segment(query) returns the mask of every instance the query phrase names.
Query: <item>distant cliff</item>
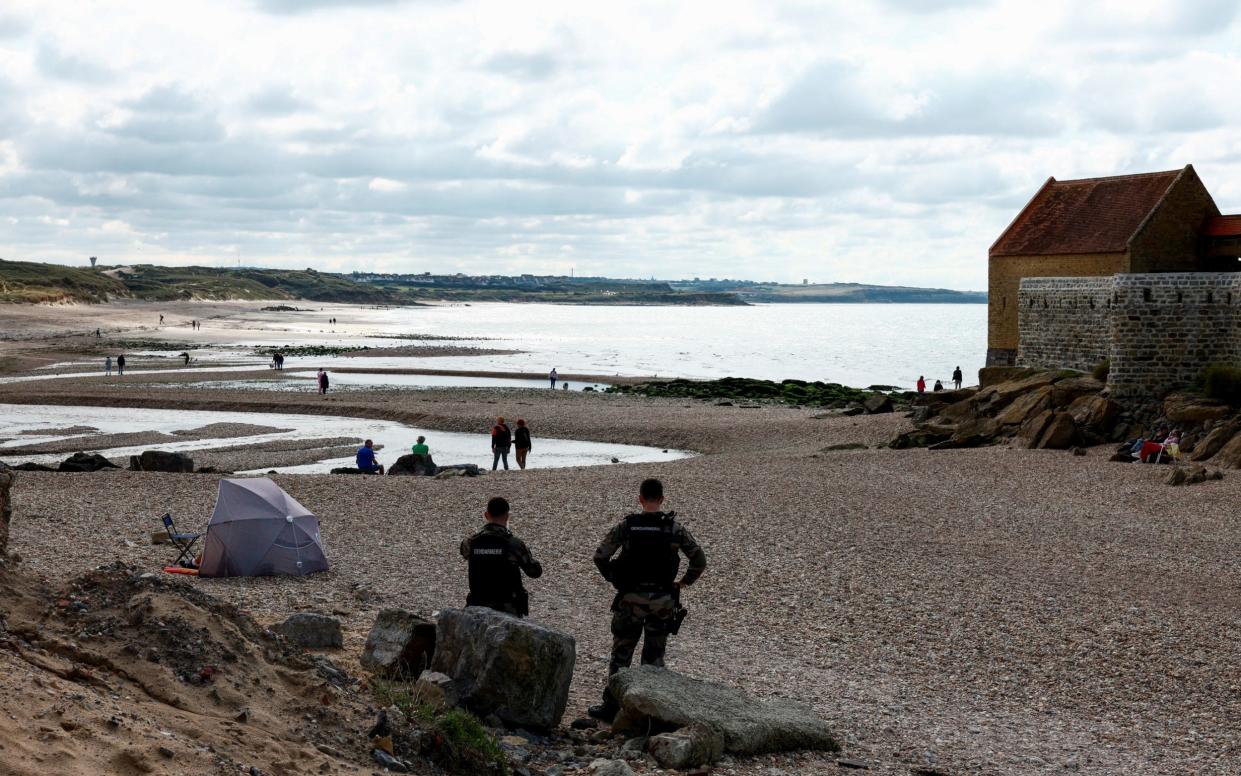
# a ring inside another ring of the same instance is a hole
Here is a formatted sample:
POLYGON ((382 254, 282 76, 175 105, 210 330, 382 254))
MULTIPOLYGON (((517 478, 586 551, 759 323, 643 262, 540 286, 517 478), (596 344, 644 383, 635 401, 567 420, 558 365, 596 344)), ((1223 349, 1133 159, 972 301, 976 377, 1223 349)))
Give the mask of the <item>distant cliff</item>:
POLYGON ((740 298, 748 302, 765 303, 967 303, 986 304, 988 294, 981 292, 896 286, 884 286, 847 283, 783 285, 750 285, 737 288, 736 292, 740 298))

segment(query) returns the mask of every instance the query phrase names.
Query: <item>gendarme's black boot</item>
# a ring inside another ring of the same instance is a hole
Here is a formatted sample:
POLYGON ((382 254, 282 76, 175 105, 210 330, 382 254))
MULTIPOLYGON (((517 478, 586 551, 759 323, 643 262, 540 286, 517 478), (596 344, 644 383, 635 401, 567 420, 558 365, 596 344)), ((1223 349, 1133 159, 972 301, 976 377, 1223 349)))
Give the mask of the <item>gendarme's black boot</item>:
POLYGON ((609 698, 602 703, 588 708, 588 715, 593 718, 611 724, 619 711, 619 706, 609 698))

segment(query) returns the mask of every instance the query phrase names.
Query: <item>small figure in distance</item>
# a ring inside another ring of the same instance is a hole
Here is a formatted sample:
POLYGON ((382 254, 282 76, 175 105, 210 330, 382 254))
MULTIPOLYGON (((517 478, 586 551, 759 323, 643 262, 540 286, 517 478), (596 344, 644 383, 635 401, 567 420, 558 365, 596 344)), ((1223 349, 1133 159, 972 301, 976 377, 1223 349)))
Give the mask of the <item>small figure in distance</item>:
POLYGON ((496 423, 491 430, 491 446, 493 453, 493 463, 492 470, 495 471, 502 459, 505 471, 509 469, 508 456, 512 442, 512 434, 503 417, 498 417, 496 423))
POLYGON ((933 392, 939 392, 944 390, 944 387, 942 383, 939 379, 936 379, 933 388, 933 392))
POLYGON ((105 358, 105 375, 111 377, 113 360, 110 355, 105 358))
POLYGON ((558 379, 557 369, 553 367, 549 374, 550 388, 554 390, 558 379))
POLYGON ((460 553, 468 562, 469 591, 466 606, 483 606, 518 617, 525 617, 529 612, 529 599, 522 583, 522 573, 534 580, 543 574, 541 564, 535 560, 527 546, 508 530, 510 507, 505 498, 496 497, 489 499, 484 516, 486 522, 481 530, 461 542, 460 553))
POLYGON ((520 469, 524 470, 526 467, 527 456, 532 446, 530 432, 524 420, 519 418, 516 423, 516 428, 514 434, 514 441, 516 461, 520 469))
MULTIPOLYGON (((668 636, 677 631, 686 611, 680 607, 680 591, 697 580, 707 566, 706 555, 687 528, 677 522, 675 512, 663 513, 664 493, 662 483, 655 478, 641 482, 638 499, 643 512, 629 515, 609 531, 596 551, 593 560, 603 576, 617 591, 612 603, 613 648, 609 668, 609 676, 630 665, 639 639, 644 638, 641 661, 644 665, 663 666, 668 636), (682 552, 690 563, 681 579, 677 580, 682 552), (612 559, 619 549, 620 556, 612 559)), ((618 702, 605 687, 602 704, 589 708, 589 716, 611 723, 619 710, 618 702)))
POLYGON ((187 351, 181 354, 184 360, 184 365, 187 366, 190 362, 190 356, 187 351))
POLYGON ((920 375, 918 379, 916 384, 916 388, 918 393, 925 393, 926 389, 926 384, 924 376, 920 375))
POLYGON ((955 389, 959 390, 962 386, 963 376, 960 366, 956 366, 952 374, 952 379, 955 389))
POLYGON ((384 466, 377 461, 372 440, 367 439, 362 447, 358 449, 356 456, 356 466, 362 473, 383 475, 385 472, 384 466))
POLYGON ((162 313, 159 316, 159 325, 163 326, 165 318, 165 317, 162 313))
POLYGON ((320 395, 324 395, 328 392, 329 384, 329 380, 327 372, 324 369, 320 368, 317 374, 317 378, 318 391, 320 395))
POLYGON ((118 376, 123 376, 126 361, 125 356, 122 354, 117 357, 116 361, 118 376))

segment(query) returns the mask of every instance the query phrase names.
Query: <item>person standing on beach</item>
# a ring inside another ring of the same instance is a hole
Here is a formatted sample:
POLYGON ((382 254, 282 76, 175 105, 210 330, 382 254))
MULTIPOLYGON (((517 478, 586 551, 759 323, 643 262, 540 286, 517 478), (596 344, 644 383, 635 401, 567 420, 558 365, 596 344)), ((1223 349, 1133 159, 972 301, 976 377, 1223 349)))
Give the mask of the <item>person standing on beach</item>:
POLYGON ((960 367, 956 366, 952 374, 952 379, 955 389, 959 390, 962 386, 963 378, 963 374, 960 367))
POLYGON ((191 358, 188 352, 184 352, 181 354, 184 360, 184 365, 187 367, 190 362, 191 358))
POLYGON ((512 442, 512 434, 503 417, 498 417, 496 423, 491 430, 491 446, 493 453, 493 463, 492 470, 495 471, 502 459, 505 471, 509 469, 508 456, 512 442))
POLYGON ((110 355, 105 358, 105 376, 111 376, 112 370, 112 358, 110 355))
POLYGON ((159 325, 163 326, 164 322, 165 316, 161 313, 159 316, 159 325))
POLYGON ((469 589, 465 606, 483 606, 521 618, 529 614, 529 597, 522 583, 522 573, 534 580, 544 573, 541 564, 535 560, 527 546, 507 529, 511 509, 505 498, 495 497, 489 500, 484 514, 485 524, 481 530, 461 542, 460 553, 468 561, 469 589))
POLYGON ((550 388, 554 390, 558 379, 557 369, 553 367, 549 374, 550 388))
POLYGON ((926 389, 926 383, 924 377, 920 375, 918 379, 916 384, 916 388, 918 393, 925 393, 926 389))
POLYGON ((126 361, 125 356, 122 354, 117 357, 116 362, 118 372, 118 376, 123 376, 124 372, 125 363, 126 361))
MULTIPOLYGON (((680 607, 680 591, 694 583, 707 567, 706 555, 687 528, 677 522, 675 512, 663 512, 664 492, 662 483, 655 478, 641 482, 638 501, 643 511, 628 516, 609 531, 595 552, 594 561, 601 574, 617 591, 612 603, 612 623, 613 644, 608 677, 630 665, 639 640, 644 638, 641 664, 663 667, 668 637, 678 629, 685 610, 680 607), (680 580, 676 579, 680 565, 680 554, 684 554, 690 563, 680 580)), ((605 688, 603 704, 589 708, 589 716, 611 723, 619 710, 618 701, 605 688)))
POLYGON ((514 433, 514 442, 516 461, 520 469, 524 470, 526 467, 527 456, 532 446, 530 432, 524 419, 517 419, 517 426, 514 433))
POLYGON ((318 371, 316 378, 318 387, 318 391, 320 395, 324 395, 328 392, 329 384, 329 380, 327 372, 321 368, 318 371))

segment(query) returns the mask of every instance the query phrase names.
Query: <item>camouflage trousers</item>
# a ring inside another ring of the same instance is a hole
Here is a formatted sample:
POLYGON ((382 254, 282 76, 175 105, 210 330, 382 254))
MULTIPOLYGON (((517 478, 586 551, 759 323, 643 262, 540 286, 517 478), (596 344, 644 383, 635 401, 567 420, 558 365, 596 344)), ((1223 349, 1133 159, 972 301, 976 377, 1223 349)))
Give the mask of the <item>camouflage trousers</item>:
POLYGON ((641 657, 641 663, 662 667, 668 639, 677 607, 671 594, 627 593, 619 596, 613 610, 611 629, 613 636, 613 647, 609 670, 609 675, 631 665, 633 656, 640 638, 645 637, 641 657))

